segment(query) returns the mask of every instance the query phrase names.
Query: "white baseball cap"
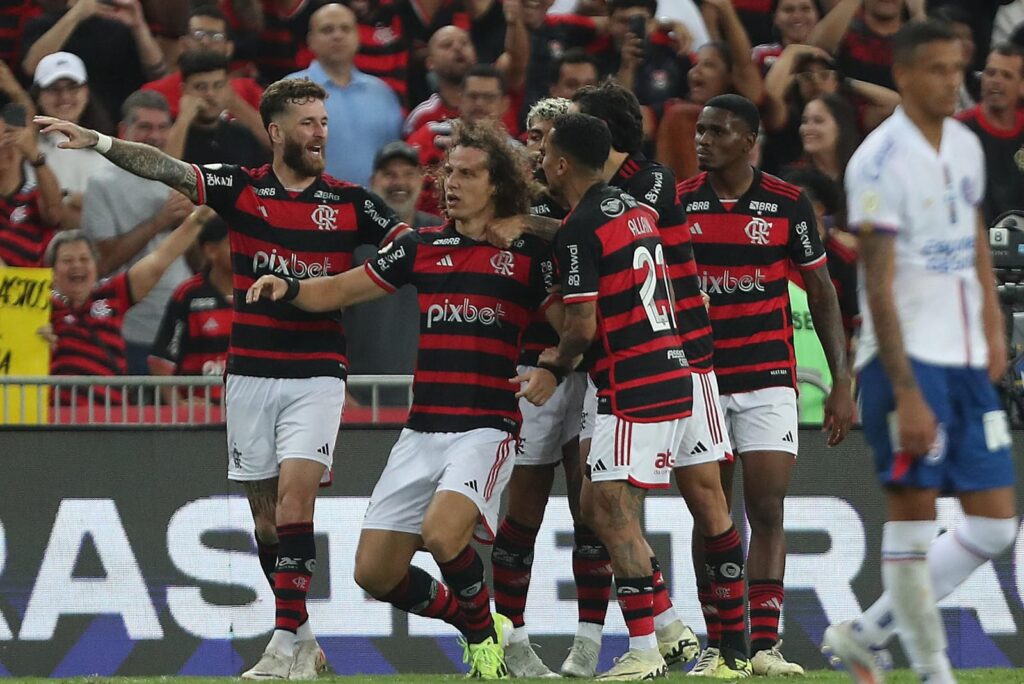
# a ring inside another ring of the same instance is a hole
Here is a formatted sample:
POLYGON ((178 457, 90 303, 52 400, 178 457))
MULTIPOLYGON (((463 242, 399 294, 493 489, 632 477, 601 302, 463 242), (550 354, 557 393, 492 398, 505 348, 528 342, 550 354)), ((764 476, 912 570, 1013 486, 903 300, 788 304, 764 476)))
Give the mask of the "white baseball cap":
POLYGON ((56 52, 43 57, 38 64, 34 74, 34 83, 41 88, 47 88, 60 79, 68 79, 80 85, 87 83, 87 73, 84 63, 77 55, 67 52, 56 52))

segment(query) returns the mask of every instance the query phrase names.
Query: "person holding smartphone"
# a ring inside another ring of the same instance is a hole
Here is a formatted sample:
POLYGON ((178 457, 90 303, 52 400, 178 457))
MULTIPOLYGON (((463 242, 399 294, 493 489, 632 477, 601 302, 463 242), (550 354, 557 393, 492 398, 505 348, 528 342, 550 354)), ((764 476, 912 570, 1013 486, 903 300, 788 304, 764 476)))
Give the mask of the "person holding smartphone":
POLYGON ((45 249, 60 222, 62 195, 57 179, 46 163, 46 156, 38 150, 36 128, 27 125, 28 105, 13 101, 0 109, 0 175, 0 265, 24 267, 39 266, 45 249))

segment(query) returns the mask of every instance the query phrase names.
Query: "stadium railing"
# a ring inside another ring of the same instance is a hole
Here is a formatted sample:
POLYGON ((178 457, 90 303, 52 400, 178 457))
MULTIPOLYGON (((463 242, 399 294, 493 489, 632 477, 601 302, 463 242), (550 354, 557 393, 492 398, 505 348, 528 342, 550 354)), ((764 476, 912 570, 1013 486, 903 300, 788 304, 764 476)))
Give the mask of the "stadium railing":
MULTIPOLYGON (((207 400, 206 395, 223 386, 222 378, 214 376, 0 376, 0 425, 33 425, 40 426, 69 425, 136 425, 151 426, 219 424, 224 422, 225 410, 220 400, 207 400)), ((346 403, 344 419, 347 424, 400 424, 404 422, 411 399, 412 375, 354 375, 348 377, 347 388, 361 390, 361 396, 369 395, 369 404, 358 404, 350 397, 346 403), (393 388, 406 389, 406 406, 385 405, 381 400, 381 390, 393 388)))

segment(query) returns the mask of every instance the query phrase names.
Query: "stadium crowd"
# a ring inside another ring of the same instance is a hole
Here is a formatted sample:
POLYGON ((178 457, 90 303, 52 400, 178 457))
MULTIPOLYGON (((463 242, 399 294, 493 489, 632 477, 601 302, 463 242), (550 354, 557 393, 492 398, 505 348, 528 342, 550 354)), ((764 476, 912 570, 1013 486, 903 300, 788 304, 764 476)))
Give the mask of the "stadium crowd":
MULTIPOLYGON (((312 515, 317 486, 329 477, 348 373, 415 373, 415 396, 407 425, 373 494, 356 554, 356 580, 369 594, 408 612, 444 620, 463 633, 471 674, 484 678, 555 675, 530 646, 524 615, 534 544, 557 466, 565 467, 575 525, 573 560, 581 622, 562 676, 594 677, 607 605, 615 593, 630 632, 629 649, 604 679, 652 679, 674 663, 696 661, 690 673, 722 679, 804 673, 780 651, 779 620, 785 596, 783 504, 799 442, 791 297, 803 297, 830 383, 821 411, 831 444, 842 441, 853 417, 852 352, 860 343, 859 360, 875 397, 866 416, 881 425, 893 391, 918 390, 910 370, 891 364, 875 279, 866 283, 875 321, 860 331, 857 265, 878 270, 878 233, 910 231, 890 209, 896 189, 870 184, 892 172, 892 131, 928 134, 918 121, 939 121, 941 164, 929 166, 919 145, 900 161, 934 182, 916 214, 950 223, 949 240, 922 246, 920 257, 944 273, 974 269, 973 208, 989 227, 1024 203, 1024 0, 664 0, 353 0, 344 4, 296 0, 223 0, 219 3, 75 0, 6 3, 0 15, 0 91, 5 99, 0 154, 0 264, 54 268, 51 373, 78 375, 226 375, 229 477, 244 484, 252 508, 260 561, 277 599, 274 637, 245 678, 312 678, 324 667, 304 603, 316 562, 312 515), (645 489, 668 486, 672 475, 695 520, 694 568, 709 637, 703 648, 675 611, 638 514, 645 489), (746 556, 730 516, 734 460, 744 467, 743 497, 751 532, 746 556), (947 134, 930 103, 932 84, 960 84, 950 110, 963 124, 947 134), (955 43, 955 74, 922 71, 924 48, 955 43), (493 545, 495 616, 473 538, 493 545), (444 582, 409 563, 419 549, 433 554, 444 582), (502 491, 508 491, 508 515, 497 518, 502 491)), ((903 450, 876 433, 867 435, 890 480, 930 493, 941 486, 980 495, 966 501, 966 552, 924 525, 929 500, 893 494, 883 550, 907 564, 886 574, 886 593, 859 620, 826 633, 826 643, 860 681, 874 681, 895 619, 915 670, 927 681, 953 681, 933 619, 913 599, 929 566, 944 568, 947 591, 1014 540, 1014 505, 1005 499, 1008 440, 986 403, 983 443, 996 464, 973 479, 934 480, 899 458, 928 451, 937 438, 922 399, 911 422, 897 400, 903 450)), ((992 288, 974 283, 962 299, 963 330, 942 338, 993 375, 1007 355, 992 288)), ((972 422, 950 436, 954 451, 981 435, 972 422)), ((938 279, 917 303, 930 307, 949 282, 938 279)), ((991 385, 983 373, 961 377, 963 387, 991 385)), ((923 337, 905 330, 910 357, 923 337)))

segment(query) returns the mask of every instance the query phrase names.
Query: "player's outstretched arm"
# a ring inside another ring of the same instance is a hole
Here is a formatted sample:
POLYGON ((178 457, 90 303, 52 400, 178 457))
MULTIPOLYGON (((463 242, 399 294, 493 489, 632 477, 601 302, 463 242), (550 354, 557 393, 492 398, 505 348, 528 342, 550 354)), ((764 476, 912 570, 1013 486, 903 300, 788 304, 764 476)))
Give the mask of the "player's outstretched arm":
POLYGON ((326 312, 337 311, 353 305, 379 298, 390 292, 381 287, 368 275, 364 267, 357 267, 340 274, 303 280, 267 275, 261 276, 249 289, 246 294, 246 302, 251 304, 261 299, 288 302, 301 309, 312 312, 326 312))
POLYGON ((548 242, 552 242, 561 224, 558 219, 525 214, 493 220, 486 228, 485 236, 488 242, 502 249, 507 249, 525 233, 534 235, 548 242))
POLYGON ((846 338, 837 296, 826 265, 803 272, 809 309, 833 379, 833 386, 824 408, 825 419, 824 426, 829 433, 828 445, 836 445, 844 439, 849 430, 853 415, 853 404, 852 385, 846 351, 846 338))
POLYGON ((68 140, 58 143, 58 147, 65 149, 94 149, 118 166, 135 175, 161 182, 185 195, 194 203, 198 202, 199 194, 197 174, 191 165, 172 157, 149 145, 112 138, 97 132, 57 118, 36 115, 34 122, 40 126, 42 133, 58 132, 67 136, 68 140))

